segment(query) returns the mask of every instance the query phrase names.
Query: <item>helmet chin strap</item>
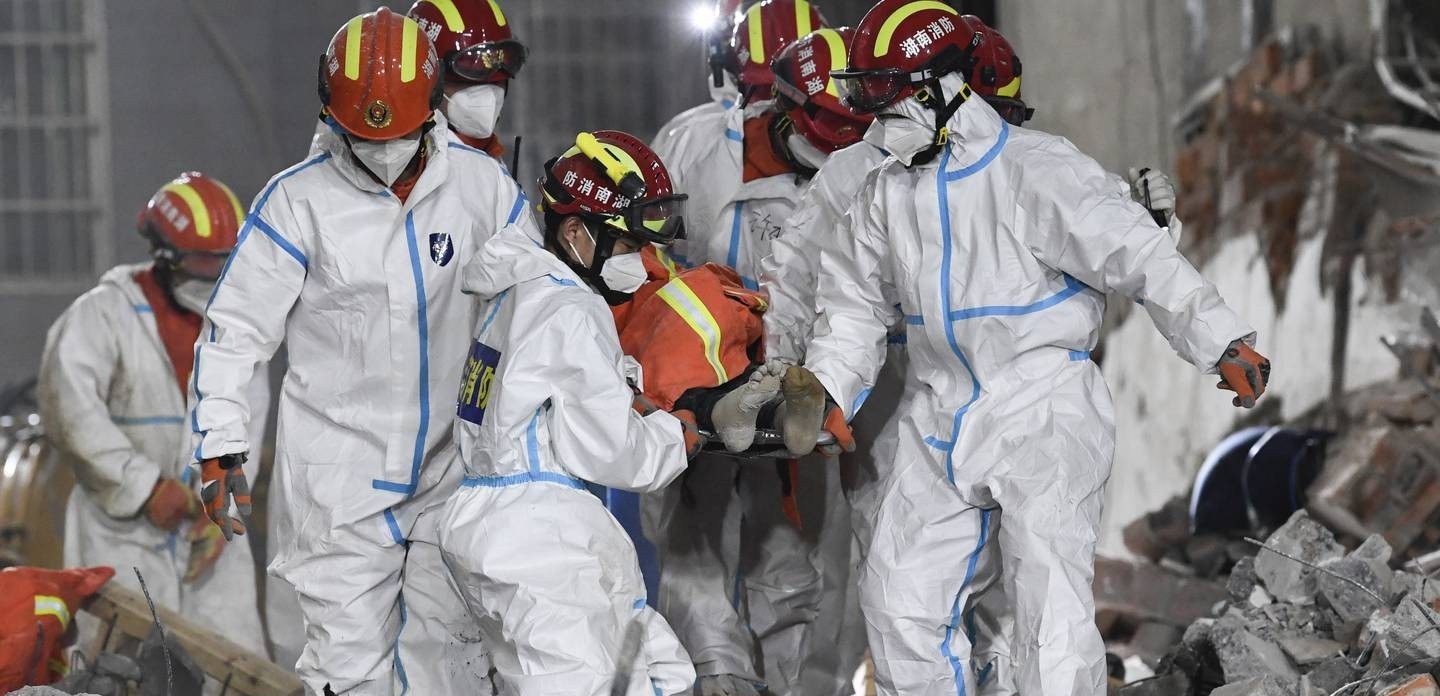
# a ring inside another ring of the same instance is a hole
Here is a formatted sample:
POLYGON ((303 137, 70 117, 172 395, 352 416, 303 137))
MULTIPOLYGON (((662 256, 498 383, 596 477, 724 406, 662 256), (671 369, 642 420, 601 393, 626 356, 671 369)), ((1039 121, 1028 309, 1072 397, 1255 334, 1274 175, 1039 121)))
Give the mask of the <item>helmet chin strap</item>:
POLYGON ((815 168, 809 166, 797 158, 791 150, 787 141, 789 135, 796 132, 793 121, 788 114, 783 112, 771 121, 768 128, 771 147, 780 157, 795 173, 799 178, 810 179, 819 171, 815 168))
POLYGON ((911 166, 922 165, 934 160, 946 145, 949 139, 948 123, 961 106, 969 99, 972 93, 968 83, 962 82, 957 94, 947 102, 942 102, 943 94, 939 77, 929 80, 916 95, 917 101, 923 106, 935 112, 935 140, 933 144, 915 155, 911 161, 911 166))

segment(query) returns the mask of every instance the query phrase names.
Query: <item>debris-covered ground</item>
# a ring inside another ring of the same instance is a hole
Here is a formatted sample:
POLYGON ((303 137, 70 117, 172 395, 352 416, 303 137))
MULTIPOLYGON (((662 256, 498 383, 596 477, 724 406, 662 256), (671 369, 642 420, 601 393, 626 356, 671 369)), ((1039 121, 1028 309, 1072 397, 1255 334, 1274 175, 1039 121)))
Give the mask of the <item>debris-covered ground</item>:
MULTIPOLYGON (((1440 396, 1433 377, 1414 376, 1347 394, 1343 407, 1322 416, 1339 425, 1325 435, 1312 475, 1293 467, 1309 480, 1297 511, 1269 525, 1252 489, 1234 504, 1251 524, 1229 526, 1202 519, 1208 495, 1179 497, 1126 528, 1126 544, 1140 560, 1099 559, 1096 582, 1098 620, 1116 657, 1112 692, 1124 696, 1426 696, 1440 696, 1440 579, 1429 577, 1440 565, 1440 396)), ((1319 422, 1295 424, 1298 432, 1320 433, 1319 422)), ((1248 468, 1243 475, 1253 482, 1257 473, 1248 468)))

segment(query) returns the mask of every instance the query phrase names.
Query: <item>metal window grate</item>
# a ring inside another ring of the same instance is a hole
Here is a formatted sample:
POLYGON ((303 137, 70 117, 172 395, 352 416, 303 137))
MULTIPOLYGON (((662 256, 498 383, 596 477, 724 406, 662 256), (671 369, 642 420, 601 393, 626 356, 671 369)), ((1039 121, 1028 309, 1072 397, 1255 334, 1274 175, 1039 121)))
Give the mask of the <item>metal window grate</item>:
POLYGON ((0 289, 6 292, 49 291, 88 286, 111 261, 108 102, 103 0, 0 0, 0 289))

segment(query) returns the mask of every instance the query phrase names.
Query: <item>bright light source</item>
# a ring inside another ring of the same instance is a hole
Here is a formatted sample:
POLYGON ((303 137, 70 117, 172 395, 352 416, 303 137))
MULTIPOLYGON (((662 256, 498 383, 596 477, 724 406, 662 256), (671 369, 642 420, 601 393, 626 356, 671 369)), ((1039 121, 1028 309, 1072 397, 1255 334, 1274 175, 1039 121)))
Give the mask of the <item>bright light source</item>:
POLYGON ((690 16, 690 20, 693 27, 700 31, 709 31, 715 27, 719 19, 716 9, 713 4, 707 3, 702 3, 694 6, 691 11, 690 16))

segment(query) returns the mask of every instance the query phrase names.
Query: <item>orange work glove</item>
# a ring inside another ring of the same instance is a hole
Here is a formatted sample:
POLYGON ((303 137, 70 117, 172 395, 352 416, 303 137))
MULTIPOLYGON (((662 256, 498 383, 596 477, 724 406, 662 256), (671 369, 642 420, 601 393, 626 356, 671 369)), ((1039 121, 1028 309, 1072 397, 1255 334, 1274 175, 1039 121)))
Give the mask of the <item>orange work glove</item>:
POLYGON ((1216 366, 1222 378, 1217 387, 1235 392, 1236 396, 1232 400, 1232 404, 1238 407, 1251 408, 1264 392, 1267 385, 1270 372, 1270 361, 1239 339, 1230 344, 1216 366))
POLYGON ((207 518, 199 518, 191 526, 186 538, 191 545, 186 571, 183 578, 184 582, 193 582, 205 576, 214 565, 223 551, 227 542, 221 527, 214 524, 207 518))
POLYGON ((845 420, 842 410, 831 401, 827 406, 822 428, 836 439, 834 443, 820 446, 818 451, 827 456, 835 456, 843 452, 855 452, 856 445, 852 429, 845 420))
POLYGON ((251 509, 251 498, 248 483, 241 467, 247 457, 243 454, 230 454, 215 458, 207 459, 202 462, 202 480, 201 497, 208 517, 220 527, 227 541, 235 534, 245 534, 246 528, 242 519, 249 516, 251 509), (229 506, 232 498, 241 518, 230 518, 229 506))
POLYGON ((693 459, 704 447, 708 440, 700 432, 695 414, 691 411, 682 409, 671 412, 680 421, 684 430, 684 436, 687 458, 693 459))
POLYGON ((200 510, 200 505, 193 492, 177 480, 169 477, 161 477, 156 482, 151 493, 142 508, 148 521, 156 527, 165 531, 175 531, 184 520, 198 517, 200 510))

